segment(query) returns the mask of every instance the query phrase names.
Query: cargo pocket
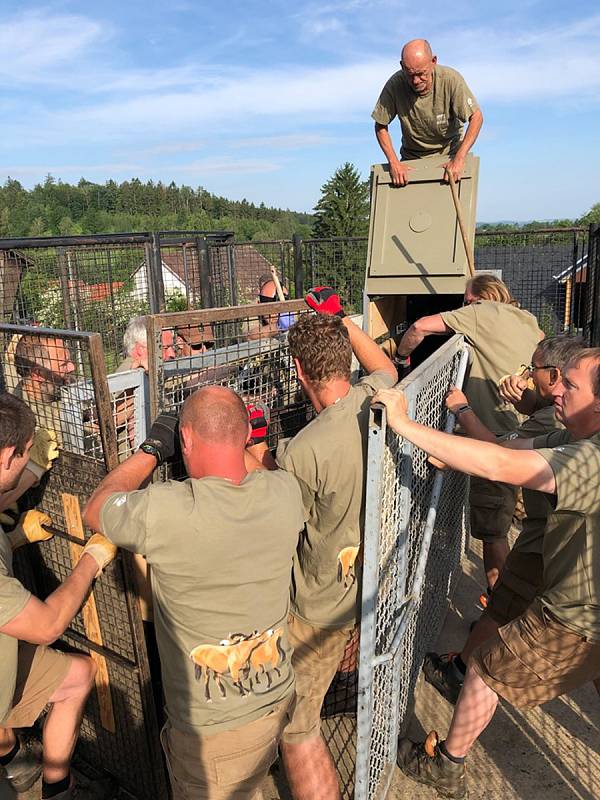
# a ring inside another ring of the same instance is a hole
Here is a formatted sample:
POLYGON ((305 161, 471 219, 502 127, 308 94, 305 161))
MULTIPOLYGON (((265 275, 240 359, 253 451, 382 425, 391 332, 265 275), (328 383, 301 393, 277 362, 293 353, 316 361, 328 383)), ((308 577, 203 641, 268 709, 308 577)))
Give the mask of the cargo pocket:
POLYGON ((516 654, 542 681, 547 681, 557 678, 563 673, 577 669, 581 654, 586 652, 586 642, 581 638, 550 618, 542 607, 535 616, 527 614, 520 618, 522 646, 516 654))
POLYGON ((215 758, 214 764, 218 786, 229 786, 237 783, 239 791, 245 788, 242 783, 252 781, 252 786, 246 787, 250 790, 258 787, 261 777, 267 774, 270 767, 274 762, 277 756, 277 739, 271 738, 265 742, 260 743, 236 753, 215 758))

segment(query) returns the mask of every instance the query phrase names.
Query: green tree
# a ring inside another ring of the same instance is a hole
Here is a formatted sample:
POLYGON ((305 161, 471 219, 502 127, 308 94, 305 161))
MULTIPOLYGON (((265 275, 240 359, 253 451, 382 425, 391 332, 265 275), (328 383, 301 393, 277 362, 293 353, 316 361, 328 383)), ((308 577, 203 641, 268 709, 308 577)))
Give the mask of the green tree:
POLYGON ((600 223, 600 203, 596 203, 579 221, 578 219, 579 224, 586 225, 594 223, 600 223))
POLYGON ((354 165, 348 162, 337 169, 333 175, 321 188, 321 197, 315 207, 315 220, 313 226, 313 235, 317 238, 344 237, 365 235, 368 230, 369 204, 369 195, 368 182, 361 180, 360 174, 354 165))

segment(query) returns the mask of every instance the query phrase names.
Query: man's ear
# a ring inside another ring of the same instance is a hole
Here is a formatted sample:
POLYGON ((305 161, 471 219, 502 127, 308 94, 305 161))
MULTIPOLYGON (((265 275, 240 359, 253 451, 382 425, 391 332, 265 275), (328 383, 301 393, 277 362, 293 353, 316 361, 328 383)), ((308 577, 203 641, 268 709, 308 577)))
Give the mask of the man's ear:
POLYGON ((247 446, 252 436, 253 430, 251 425, 249 421, 248 424, 247 435, 245 445, 247 446))
POLYGON ((15 456, 15 446, 9 446, 4 448, 0 449, 0 467, 4 470, 8 470, 12 463, 12 461, 15 456))
POLYGON ((437 62, 437 57, 435 54, 432 58, 432 63, 435 65, 437 62))
POLYGON ((551 387, 556 385, 560 381, 561 377, 561 372, 559 368, 551 368, 549 374, 549 379, 550 377, 549 383, 551 387))
POLYGON ((299 380, 301 381, 305 380, 305 377, 300 363, 298 359, 296 358, 293 359, 297 374, 299 380))
POLYGON ((187 426, 185 427, 180 426, 179 431, 182 453, 185 455, 189 454, 192 448, 192 439, 193 439, 191 430, 187 426))

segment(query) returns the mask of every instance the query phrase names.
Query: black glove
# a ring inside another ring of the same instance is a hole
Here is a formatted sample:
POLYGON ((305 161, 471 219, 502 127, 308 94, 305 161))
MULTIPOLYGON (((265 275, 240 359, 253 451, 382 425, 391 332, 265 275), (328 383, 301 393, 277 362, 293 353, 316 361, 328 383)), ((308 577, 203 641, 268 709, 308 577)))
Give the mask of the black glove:
POLYGON ((339 296, 333 288, 325 286, 311 288, 305 298, 307 305, 318 313, 322 314, 333 315, 344 317, 345 315, 339 296))
POLYGON ((176 460, 175 456, 180 456, 179 430, 179 417, 177 413, 173 412, 163 412, 156 419, 149 430, 147 438, 139 448, 144 452, 153 455, 157 458, 159 464, 176 460))

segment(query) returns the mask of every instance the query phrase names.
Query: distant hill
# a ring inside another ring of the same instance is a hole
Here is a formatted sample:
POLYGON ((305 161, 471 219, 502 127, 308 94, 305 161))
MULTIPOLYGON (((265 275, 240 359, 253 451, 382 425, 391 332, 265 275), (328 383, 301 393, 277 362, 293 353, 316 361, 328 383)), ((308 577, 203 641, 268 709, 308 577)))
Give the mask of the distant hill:
POLYGON ((183 185, 144 182, 134 179, 119 184, 113 181, 99 184, 82 179, 75 185, 56 181, 50 174, 44 182, 27 191, 18 181, 9 178, 0 189, 0 237, 66 235, 163 230, 231 230, 239 240, 288 239, 295 233, 309 237, 312 225, 312 215, 250 203, 246 200, 234 201, 214 195, 200 187, 196 189, 183 185))

